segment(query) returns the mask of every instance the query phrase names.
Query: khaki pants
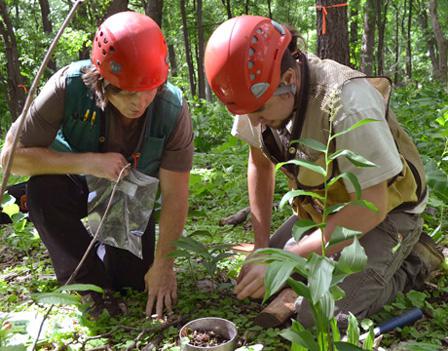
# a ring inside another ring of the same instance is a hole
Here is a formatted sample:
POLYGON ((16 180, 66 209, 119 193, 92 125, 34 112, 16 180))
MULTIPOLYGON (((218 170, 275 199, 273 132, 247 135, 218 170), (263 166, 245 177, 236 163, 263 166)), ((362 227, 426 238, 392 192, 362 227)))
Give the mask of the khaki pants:
MULTIPOLYGON (((419 258, 410 252, 418 240, 422 229, 422 221, 419 215, 396 211, 392 211, 381 224, 363 236, 360 241, 368 257, 368 262, 365 270, 347 277, 339 286, 346 292, 345 298, 336 302, 335 316, 341 328, 345 329, 347 325, 348 312, 352 312, 358 319, 363 319, 378 311, 386 304, 393 300, 398 292, 405 292, 418 286, 419 282, 418 275, 423 268, 422 263, 419 258), (400 242, 402 243, 394 253, 393 249, 400 242)), ((270 247, 282 248, 291 237, 292 228, 297 219, 296 215, 292 216, 278 229, 271 239, 270 247)), ((299 298, 297 305, 297 319, 306 327, 311 327, 314 323, 309 304, 306 300, 299 298)))

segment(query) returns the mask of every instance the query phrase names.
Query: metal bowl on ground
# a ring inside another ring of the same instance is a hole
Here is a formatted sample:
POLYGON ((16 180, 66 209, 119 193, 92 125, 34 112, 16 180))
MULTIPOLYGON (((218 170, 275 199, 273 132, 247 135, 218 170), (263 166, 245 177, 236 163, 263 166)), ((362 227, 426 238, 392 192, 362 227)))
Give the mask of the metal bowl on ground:
POLYGON ((197 351, 201 350, 214 351, 234 351, 236 347, 237 335, 237 330, 235 324, 225 319, 214 317, 205 317, 207 318, 202 318, 191 321, 186 324, 180 329, 179 336, 182 351, 197 351), (228 341, 218 345, 210 346, 196 346, 188 343, 189 338, 188 337, 189 331, 193 331, 198 330, 212 331, 216 334, 228 340, 228 341))

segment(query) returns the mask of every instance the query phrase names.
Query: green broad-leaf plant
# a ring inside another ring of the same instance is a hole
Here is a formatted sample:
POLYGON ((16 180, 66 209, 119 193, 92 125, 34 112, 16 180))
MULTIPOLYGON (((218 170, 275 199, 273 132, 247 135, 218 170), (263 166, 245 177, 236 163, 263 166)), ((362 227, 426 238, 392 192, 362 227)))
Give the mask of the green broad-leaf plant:
MULTIPOLYGON (((265 301, 287 284, 300 296, 307 300, 310 304, 315 322, 315 333, 311 330, 307 330, 299 321, 293 320, 290 328, 282 332, 282 336, 292 342, 291 350, 296 351, 309 350, 313 351, 334 350, 373 350, 373 333, 371 327, 361 349, 359 345, 359 329, 357 320, 354 316, 350 317, 347 338, 342 341, 334 315, 336 301, 342 299, 346 293, 338 286, 348 275, 364 270, 367 260, 367 256, 357 237, 363 233, 342 227, 337 227, 331 236, 331 240, 326 243, 322 237, 322 256, 312 252, 308 259, 279 249, 263 249, 256 251, 261 255, 256 255, 253 259, 261 258, 268 267, 265 279, 265 301), (327 248, 346 240, 354 240, 351 244, 342 250, 338 260, 334 260, 326 256, 327 248), (291 276, 294 272, 306 278, 307 283, 295 280, 291 276)), ((328 217, 339 211, 347 205, 354 204, 368 208, 373 211, 377 211, 376 207, 371 203, 361 198, 361 188, 357 178, 353 173, 345 172, 325 182, 323 195, 310 191, 292 190, 285 194, 280 203, 281 208, 294 197, 304 195, 319 199, 323 205, 323 214, 321 223, 316 223, 308 219, 299 219, 293 229, 293 237, 297 241, 309 230, 320 229, 322 233, 327 225, 328 217), (328 205, 328 190, 341 179, 349 180, 353 185, 357 196, 354 201, 333 205, 328 205)), ((277 170, 286 164, 293 164, 306 168, 327 178, 331 171, 333 162, 342 157, 346 158, 357 167, 375 167, 373 163, 350 150, 337 150, 332 152, 330 147, 336 138, 368 123, 377 122, 373 119, 363 119, 345 130, 335 133, 332 125, 338 109, 334 107, 336 103, 330 103, 328 110, 330 118, 328 138, 326 145, 313 139, 301 139, 296 142, 324 154, 325 163, 324 167, 302 160, 293 160, 275 165, 277 170)))

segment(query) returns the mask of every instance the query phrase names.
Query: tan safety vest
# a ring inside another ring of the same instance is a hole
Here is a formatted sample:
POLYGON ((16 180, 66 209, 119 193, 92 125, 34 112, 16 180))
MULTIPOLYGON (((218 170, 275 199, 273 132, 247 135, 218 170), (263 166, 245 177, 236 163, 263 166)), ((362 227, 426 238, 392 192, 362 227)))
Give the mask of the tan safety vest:
MULTIPOLYGON (((324 107, 330 99, 340 101, 340 92, 345 83, 353 79, 366 78, 382 95, 386 103, 387 121, 403 163, 402 172, 388 181, 388 212, 399 207, 410 209, 416 206, 424 197, 426 193, 426 188, 423 164, 414 143, 399 124, 395 116, 388 106, 392 87, 389 79, 382 77, 367 77, 362 73, 340 64, 332 60, 322 60, 313 55, 308 55, 309 85, 307 109, 304 118, 306 122, 312 117, 312 122, 316 127, 316 139, 325 144, 328 138, 328 132, 330 124, 328 111, 324 107), (339 92, 339 97, 334 99, 335 92, 339 92)), ((322 176, 301 166, 297 171, 297 177, 282 167, 282 171, 289 177, 289 184, 292 189, 301 189, 315 192, 323 195, 323 188, 324 180, 322 176)), ((311 219, 317 223, 321 223, 323 205, 320 201, 307 196, 300 196, 295 198, 292 204, 295 213, 302 219, 311 219)), ((348 202, 350 198, 343 181, 339 180, 328 192, 328 206, 348 202)), ((300 146, 297 151, 295 159, 305 159, 321 166, 325 165, 322 153, 300 146)), ((263 134, 262 151, 272 160, 273 154, 279 154, 273 151, 273 142, 263 134)), ((340 174, 335 161, 327 180, 340 174)), ((282 147, 288 148, 289 144, 282 147)))

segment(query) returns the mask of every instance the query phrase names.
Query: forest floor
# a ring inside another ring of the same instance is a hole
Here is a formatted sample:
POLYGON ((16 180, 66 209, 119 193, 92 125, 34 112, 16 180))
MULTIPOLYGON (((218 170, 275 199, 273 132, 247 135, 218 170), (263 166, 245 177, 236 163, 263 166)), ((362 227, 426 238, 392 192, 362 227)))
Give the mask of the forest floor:
MULTIPOLYGON (((66 300, 54 307, 46 321, 36 349, 43 350, 179 350, 178 335, 180 327, 187 322, 196 318, 213 316, 225 318, 235 323, 238 329, 239 344, 243 350, 259 350, 263 345, 263 350, 289 350, 290 344, 279 335, 280 329, 262 328, 254 324, 252 320, 262 308, 260 304, 246 300, 238 302, 232 292, 236 277, 244 259, 243 255, 237 254, 212 261, 221 253, 228 252, 229 245, 250 242, 252 237, 249 221, 237 226, 219 226, 219 220, 230 215, 247 206, 245 171, 247 148, 233 139, 207 154, 196 154, 191 180, 190 214, 186 228, 186 235, 206 245, 207 252, 193 251, 189 260, 179 257, 177 261, 178 281, 178 303, 173 314, 162 323, 146 318, 144 314, 146 294, 142 292, 128 291, 123 297, 128 309, 127 313, 114 319, 105 314, 93 322, 85 312, 86 305, 70 305, 66 300)), ((49 306, 37 303, 33 299, 34 294, 54 291, 57 286, 53 270, 45 249, 31 224, 15 224, 1 229, 0 255, 0 321, 3 325, 0 334, 0 350, 24 350, 33 343, 41 321, 49 306)), ((382 311, 373 317, 374 323, 380 323, 413 307, 422 308, 426 316, 413 325, 398 329, 384 336, 379 346, 387 350, 448 350, 448 275, 446 271, 441 272, 423 292, 412 291, 405 295, 400 295, 382 311)), ((273 222, 275 227, 289 216, 288 209, 275 209, 273 222)), ((286 185, 281 180, 277 186, 278 198, 286 185)))

